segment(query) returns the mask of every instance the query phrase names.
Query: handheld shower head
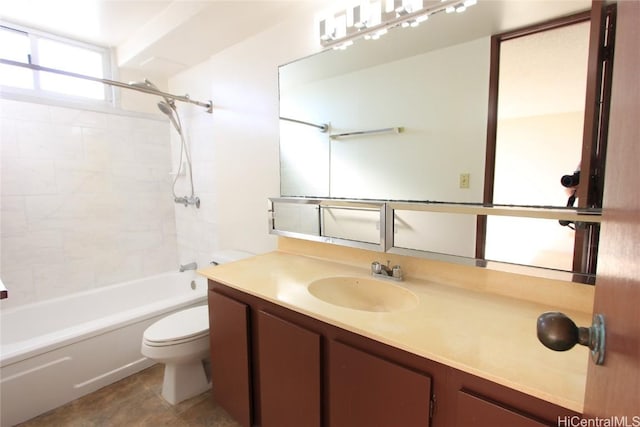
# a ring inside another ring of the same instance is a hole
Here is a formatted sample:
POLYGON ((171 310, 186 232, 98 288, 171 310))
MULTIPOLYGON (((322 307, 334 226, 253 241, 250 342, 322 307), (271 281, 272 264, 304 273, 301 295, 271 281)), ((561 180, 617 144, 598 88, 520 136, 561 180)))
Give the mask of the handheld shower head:
MULTIPOLYGON (((146 78, 145 77, 144 81, 132 82, 129 83, 130 86, 134 86, 135 87, 152 89, 158 91, 162 92, 161 91, 156 85, 146 78)), ((166 103, 172 106, 174 105, 174 101, 169 99, 169 98, 162 96, 162 97, 166 103)))
POLYGON ((180 135, 182 132, 181 127, 175 117, 175 108, 173 105, 163 101, 159 101, 157 104, 161 112, 167 115, 173 125, 180 135))

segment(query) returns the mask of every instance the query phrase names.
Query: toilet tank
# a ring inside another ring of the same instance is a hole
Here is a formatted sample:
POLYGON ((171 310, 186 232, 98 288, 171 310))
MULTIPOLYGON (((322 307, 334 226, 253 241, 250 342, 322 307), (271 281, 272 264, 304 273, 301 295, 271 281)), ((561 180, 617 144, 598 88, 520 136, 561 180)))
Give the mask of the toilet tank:
POLYGON ((254 256, 255 254, 246 251, 231 249, 227 249, 225 250, 220 250, 213 253, 211 257, 211 264, 216 265, 223 264, 231 262, 236 261, 254 256))

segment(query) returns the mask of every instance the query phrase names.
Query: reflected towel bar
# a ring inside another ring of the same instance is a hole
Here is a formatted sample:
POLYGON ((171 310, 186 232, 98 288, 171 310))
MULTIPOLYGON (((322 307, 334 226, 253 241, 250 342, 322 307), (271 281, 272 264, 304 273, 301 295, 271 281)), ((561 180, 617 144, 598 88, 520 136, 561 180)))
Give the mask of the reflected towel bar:
POLYGON ((330 139, 335 139, 343 137, 347 137, 365 135, 369 134, 386 133, 400 133, 404 131, 404 127, 390 127, 392 128, 387 128, 371 130, 355 131, 342 133, 338 134, 334 134, 330 135, 330 139))
POLYGON ((305 125, 317 128, 323 133, 328 131, 329 129, 329 125, 327 124, 320 124, 320 125, 295 119, 288 118, 284 117, 279 117, 281 121, 282 120, 291 122, 305 125))

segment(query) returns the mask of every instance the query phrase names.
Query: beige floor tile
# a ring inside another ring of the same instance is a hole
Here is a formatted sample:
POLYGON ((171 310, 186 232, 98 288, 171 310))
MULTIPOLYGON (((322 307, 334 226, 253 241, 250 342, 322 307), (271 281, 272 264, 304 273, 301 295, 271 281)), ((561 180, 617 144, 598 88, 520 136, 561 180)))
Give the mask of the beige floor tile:
POLYGON ((176 405, 171 405, 161 397, 163 365, 156 365, 138 373, 19 425, 21 427, 109 427, 128 426, 153 427, 160 426, 183 427, 240 427, 222 408, 220 408, 213 400, 209 391, 176 405))

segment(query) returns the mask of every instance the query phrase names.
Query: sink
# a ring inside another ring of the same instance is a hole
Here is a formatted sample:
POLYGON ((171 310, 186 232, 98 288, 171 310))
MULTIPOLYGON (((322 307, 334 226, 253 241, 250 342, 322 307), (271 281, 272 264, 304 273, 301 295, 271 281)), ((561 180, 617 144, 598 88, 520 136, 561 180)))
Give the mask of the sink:
POLYGON ((337 276, 315 280, 308 285, 308 290, 314 297, 331 304, 352 309, 375 312, 390 312, 410 309, 418 305, 418 297, 410 291, 397 285, 378 279, 359 277, 337 276))

